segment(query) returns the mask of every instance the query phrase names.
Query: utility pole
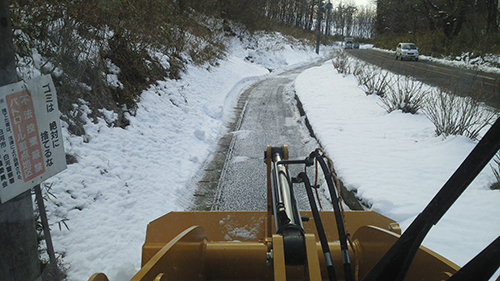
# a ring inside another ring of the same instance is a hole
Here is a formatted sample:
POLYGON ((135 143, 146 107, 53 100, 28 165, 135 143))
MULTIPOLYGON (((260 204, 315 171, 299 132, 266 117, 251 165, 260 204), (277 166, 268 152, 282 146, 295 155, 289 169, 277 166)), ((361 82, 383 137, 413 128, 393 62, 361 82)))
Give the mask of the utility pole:
POLYGON ((328 39, 330 39, 330 33, 331 25, 330 24, 332 20, 332 10, 333 6, 330 0, 328 0, 328 4, 326 4, 326 12, 327 10, 326 19, 326 31, 325 45, 328 45, 328 39))
MULTIPOLYGON (((2 280, 11 281, 33 281, 40 278, 40 270, 38 258, 38 252, 37 237, 35 227, 31 191, 27 191, 15 198, 4 203, 0 203, 0 275, 2 280)), ((18 81, 15 63, 15 55, 12 37, 12 27, 9 14, 9 5, 8 0, 0 0, 0 86, 11 84, 18 81)))
POLYGON ((331 26, 330 28, 331 16, 331 11, 333 7, 332 2, 331 4, 330 0, 329 1, 326 5, 327 13, 326 25, 325 36, 325 45, 329 44, 328 43, 330 32, 331 26))
POLYGON ((317 22, 317 32, 316 49, 316 53, 319 54, 320 41, 321 29, 322 8, 322 0, 318 0, 318 5, 317 22))

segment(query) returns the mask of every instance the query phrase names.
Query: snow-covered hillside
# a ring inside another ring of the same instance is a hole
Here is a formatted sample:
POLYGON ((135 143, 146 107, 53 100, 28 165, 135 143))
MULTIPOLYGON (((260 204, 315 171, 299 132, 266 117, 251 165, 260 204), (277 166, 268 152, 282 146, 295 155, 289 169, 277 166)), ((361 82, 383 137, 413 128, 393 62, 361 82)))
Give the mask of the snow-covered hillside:
MULTIPOLYGON (((94 272, 104 272, 112 281, 129 280, 140 268, 141 247, 144 241, 146 227, 149 222, 166 213, 185 209, 191 201, 194 186, 186 186, 212 152, 220 136, 224 133, 225 125, 232 117, 232 111, 240 93, 250 84, 299 63, 307 63, 320 59, 313 49, 295 40, 276 34, 260 33, 253 37, 232 38, 228 57, 217 66, 189 67, 181 80, 158 81, 156 85, 143 92, 136 115, 129 116, 130 124, 126 129, 107 127, 116 116, 113 112, 105 112, 108 120, 100 120, 96 125, 86 118, 85 136, 73 136, 63 129, 66 152, 75 156, 78 162, 68 166, 67 170, 50 179, 51 191, 56 197, 47 202, 50 224, 65 220, 69 228, 53 226, 53 236, 56 252, 63 253, 69 281, 87 280, 94 272)), ((89 109, 83 106, 75 109, 87 113, 89 109)))

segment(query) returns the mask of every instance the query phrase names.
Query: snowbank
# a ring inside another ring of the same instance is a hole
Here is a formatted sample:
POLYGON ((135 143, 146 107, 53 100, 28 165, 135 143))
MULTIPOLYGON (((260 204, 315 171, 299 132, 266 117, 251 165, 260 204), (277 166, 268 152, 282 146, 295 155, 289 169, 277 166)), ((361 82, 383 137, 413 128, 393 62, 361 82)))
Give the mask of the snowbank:
MULTIPOLYGON (((228 57, 217 66, 189 67, 180 80, 160 81, 142 94, 136 116, 129 116, 130 126, 125 129, 109 128, 104 119, 95 124, 86 119, 86 136, 73 136, 64 131, 66 152, 75 156, 79 163, 69 165, 67 170, 51 179, 53 198, 47 203, 56 251, 63 254, 69 280, 87 280, 94 272, 103 272, 113 281, 129 280, 140 268, 140 257, 147 223, 170 211, 184 210, 190 202, 194 186, 186 186, 213 151, 217 141, 224 131, 238 97, 245 87, 272 72, 279 72, 293 64, 303 64, 319 58, 311 48, 305 47, 278 34, 258 34, 252 38, 244 36, 232 40, 228 57), (66 219, 69 230, 57 227, 57 222, 66 219)), ((434 136, 433 125, 422 116, 411 116, 396 112, 389 114, 379 107, 375 97, 367 97, 357 86, 352 75, 342 79, 328 62, 321 67, 308 70, 297 79, 296 88, 318 137, 334 160, 339 174, 350 189, 356 189, 361 199, 372 205, 372 209, 397 220, 405 228, 438 190, 475 144, 471 140, 459 137, 443 140, 434 136)), ((492 174, 485 170, 425 241, 426 245, 461 265, 494 238, 500 231, 499 211, 500 193, 486 188, 492 180, 492 174)), ((88 108, 82 106, 77 109, 88 113, 88 108)), ((108 112, 107 117, 113 119, 114 113, 108 112)))
MULTIPOLYGON (((136 116, 129 116, 130 124, 126 129, 109 128, 104 119, 95 124, 85 118, 88 108, 84 106, 77 109, 84 113, 86 135, 81 137, 70 135, 64 130, 66 152, 75 156, 78 162, 68 166, 67 170, 52 178, 48 183, 52 185, 52 192, 55 196, 48 203, 49 220, 53 225, 64 219, 69 228, 52 226, 55 251, 63 253, 69 280, 87 280, 94 272, 103 272, 113 281, 129 280, 140 268, 141 247, 144 242, 146 227, 149 222, 171 211, 184 210, 191 202, 194 186, 188 186, 189 182, 212 152, 228 121, 238 97, 245 87, 270 73, 281 71, 293 64, 309 62, 320 58, 308 47, 278 34, 261 33, 253 37, 234 38, 230 43, 230 55, 217 66, 188 67, 181 80, 160 81, 142 93, 136 116)), ((113 119, 114 113, 107 112, 108 119, 113 119)))
MULTIPOLYGON (((434 126, 425 116, 405 114, 400 111, 395 111, 389 114, 378 104, 382 103, 377 96, 367 96, 357 84, 353 75, 344 76, 338 74, 331 63, 326 63, 320 67, 311 68, 300 75, 296 80, 295 87, 317 137, 333 160, 338 174, 348 189, 355 190, 361 200, 371 205, 371 209, 398 221, 404 231, 434 196, 474 147, 476 143, 462 136, 443 138, 435 136, 434 126)), ((424 240, 424 245, 462 266, 496 238, 500 232, 500 192, 488 188, 495 180, 492 171, 488 166, 482 172, 424 240)))

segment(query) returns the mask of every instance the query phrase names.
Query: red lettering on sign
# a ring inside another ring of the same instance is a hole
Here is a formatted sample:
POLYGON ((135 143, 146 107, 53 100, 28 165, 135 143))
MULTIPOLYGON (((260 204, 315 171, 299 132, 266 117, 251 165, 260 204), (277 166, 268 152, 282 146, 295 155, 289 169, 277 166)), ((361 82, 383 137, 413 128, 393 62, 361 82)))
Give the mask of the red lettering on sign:
POLYGON ((26 90, 13 94, 7 95, 6 98, 8 110, 16 143, 17 153, 20 157, 20 162, 24 180, 24 182, 27 182, 38 176, 43 174, 45 171, 45 167, 42 156, 40 158, 40 152, 42 150, 38 135, 38 129, 33 115, 34 111, 33 101, 30 92, 26 90))

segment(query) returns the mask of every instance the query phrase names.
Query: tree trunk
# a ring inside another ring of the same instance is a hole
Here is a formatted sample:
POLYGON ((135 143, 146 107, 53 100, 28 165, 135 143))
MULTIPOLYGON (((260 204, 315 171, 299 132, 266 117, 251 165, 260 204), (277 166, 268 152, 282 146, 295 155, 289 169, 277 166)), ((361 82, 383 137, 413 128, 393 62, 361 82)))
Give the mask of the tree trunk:
POLYGON ((489 34, 493 34, 497 33, 499 28, 498 19, 498 0, 485 0, 487 8, 487 20, 486 33, 489 34))

